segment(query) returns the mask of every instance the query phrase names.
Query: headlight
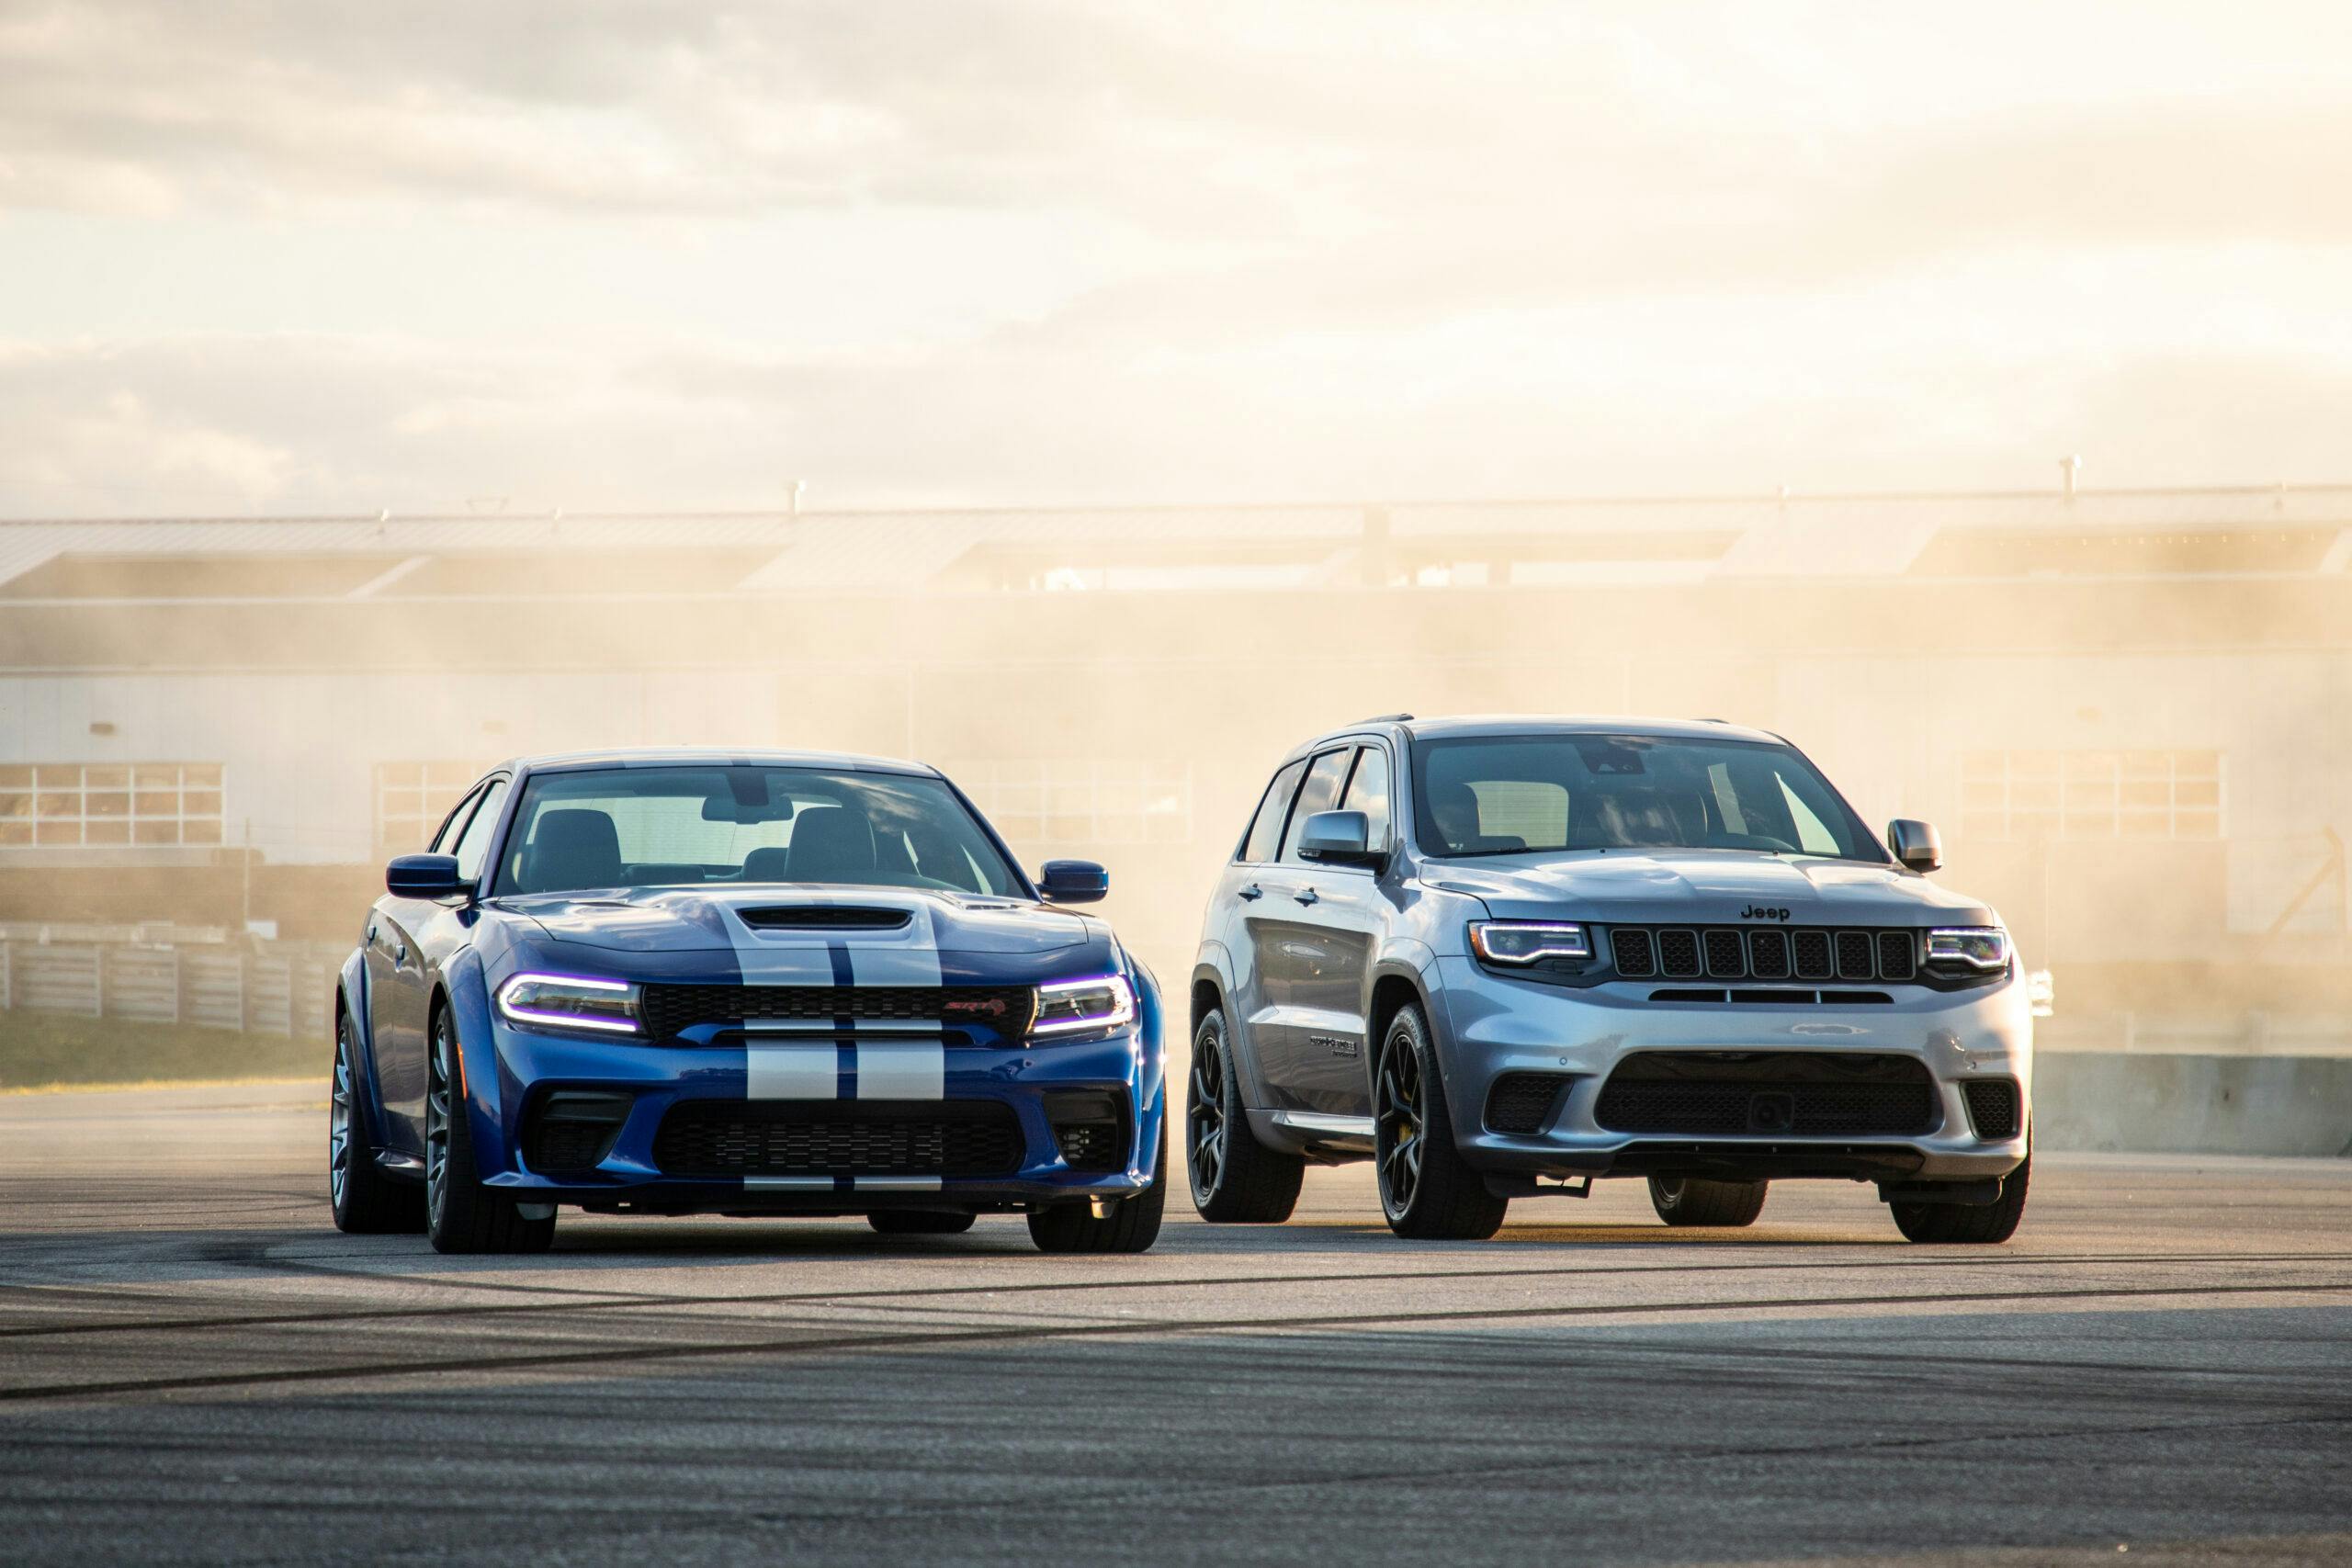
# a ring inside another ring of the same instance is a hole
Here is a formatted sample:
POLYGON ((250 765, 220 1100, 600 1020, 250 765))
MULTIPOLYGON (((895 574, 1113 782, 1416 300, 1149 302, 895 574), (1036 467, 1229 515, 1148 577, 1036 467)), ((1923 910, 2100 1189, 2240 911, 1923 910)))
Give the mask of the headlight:
POLYGON ((1115 1028, 1131 1021, 1135 1015, 1134 995, 1128 981, 1122 976, 1114 975, 1037 986, 1036 1009, 1029 1032, 1034 1036, 1083 1031, 1101 1031, 1115 1028))
POLYGON ((528 973, 512 976, 496 992, 496 1004, 501 1014, 512 1021, 531 1028, 566 1028, 614 1033, 639 1033, 638 988, 634 984, 601 979, 528 973))
POLYGON ((1931 930, 1928 935, 1927 958, 1930 964, 1959 965, 1981 971, 1997 970, 2008 963, 2009 952, 2006 931, 1996 927, 1985 928, 1951 928, 1931 930))
POLYGON ((1584 959, 1593 956, 1589 934, 1581 924, 1556 922, 1479 921, 1469 925, 1470 942, 1474 952, 1483 961, 1510 964, 1528 964, 1547 957, 1584 959))

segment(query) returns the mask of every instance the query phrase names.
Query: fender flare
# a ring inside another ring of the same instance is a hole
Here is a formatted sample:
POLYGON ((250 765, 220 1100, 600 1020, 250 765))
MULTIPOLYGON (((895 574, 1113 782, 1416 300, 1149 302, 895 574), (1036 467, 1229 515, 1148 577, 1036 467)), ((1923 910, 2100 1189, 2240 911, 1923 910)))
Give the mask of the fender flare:
POLYGON ((508 1090, 496 1044, 488 985, 480 956, 469 944, 455 952, 440 970, 433 1007, 450 1009, 455 1021, 467 1111, 478 1176, 483 1180, 515 1169, 504 1113, 508 1090))
POLYGON ((1231 1002, 1234 987, 1229 970, 1229 956, 1221 942, 1204 941, 1193 972, 1193 984, 1207 983, 1215 988, 1226 1016, 1227 1050, 1234 1063, 1238 1091, 1245 1110, 1261 1110, 1272 1104, 1246 1025, 1236 1014, 1231 1002))
POLYGON ((356 948, 343 964, 336 980, 336 999, 341 1014, 349 1020, 355 1057, 352 1066, 361 1114, 361 1133, 369 1150, 379 1150, 390 1146, 390 1139, 383 1119, 375 1057, 369 989, 364 952, 356 948))

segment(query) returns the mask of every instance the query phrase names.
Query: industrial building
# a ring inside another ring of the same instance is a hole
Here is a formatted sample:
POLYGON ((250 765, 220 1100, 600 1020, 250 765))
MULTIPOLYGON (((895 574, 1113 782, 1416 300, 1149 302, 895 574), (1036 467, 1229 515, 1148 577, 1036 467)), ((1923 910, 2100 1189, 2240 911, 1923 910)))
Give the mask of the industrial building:
POLYGON ((1813 753, 1869 817, 1925 816, 1944 830, 1951 880, 2002 909, 2030 962, 2055 974, 2064 1026, 2102 1039, 2165 1020, 2247 1036, 2331 1030, 2352 1003, 2342 839, 2352 817, 2352 486, 2185 490, 810 514, 233 518, 0 523, 0 917, 18 937, 43 925, 169 926, 338 942, 354 931, 386 855, 414 848, 481 767, 512 754, 588 746, 690 743, 824 747, 922 758, 946 767, 990 812, 1024 860, 1079 854, 1110 865, 1120 929, 1162 969, 1187 961, 1204 893, 1279 752, 1303 733, 1378 711, 1622 713, 1729 718, 1781 731, 1813 753))

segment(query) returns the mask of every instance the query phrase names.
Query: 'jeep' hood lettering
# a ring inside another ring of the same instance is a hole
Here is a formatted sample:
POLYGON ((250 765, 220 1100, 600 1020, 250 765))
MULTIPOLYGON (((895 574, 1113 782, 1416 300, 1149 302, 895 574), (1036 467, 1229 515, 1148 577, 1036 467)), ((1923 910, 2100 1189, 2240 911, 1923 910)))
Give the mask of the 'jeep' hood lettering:
POLYGON ((1770 908, 1795 924, 1911 925, 1994 923, 1993 913, 1920 877, 1886 866, 1835 859, 1724 851, 1651 850, 1529 854, 1432 863, 1430 880, 1451 890, 1479 897, 1498 918, 1572 918, 1601 922, 1660 923, 1736 922, 1746 908, 1770 908))

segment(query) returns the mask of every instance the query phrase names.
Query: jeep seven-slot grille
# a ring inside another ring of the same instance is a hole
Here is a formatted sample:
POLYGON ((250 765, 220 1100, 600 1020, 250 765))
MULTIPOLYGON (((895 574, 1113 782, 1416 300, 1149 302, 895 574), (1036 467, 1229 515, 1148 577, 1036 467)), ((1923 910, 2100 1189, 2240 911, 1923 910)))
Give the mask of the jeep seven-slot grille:
POLYGON ((977 1178, 1008 1175, 1018 1169, 1023 1146, 1020 1126, 1012 1107, 999 1101, 744 1101, 693 1100, 675 1105, 664 1115, 654 1142, 654 1162, 665 1175, 690 1177, 807 1176, 927 1176, 977 1178))
POLYGON ((755 1020, 829 1024, 844 1018, 859 1024, 877 1022, 933 1023, 948 1026, 977 1025, 1011 1037, 1025 1034, 1035 1005, 1034 989, 1023 987, 859 987, 648 984, 640 988, 640 1010, 649 1035, 666 1040, 696 1024, 735 1027, 755 1020))
POLYGON ((1917 978, 1920 932, 1912 929, 1839 930, 1767 928, 1659 928, 1618 925, 1609 931, 1610 953, 1617 973, 1626 978, 1904 982, 1917 978))
POLYGON ((1933 1131, 1940 1120, 1933 1081, 1919 1061, 1895 1055, 1790 1051, 1740 1052, 1639 1052, 1623 1061, 1601 1089, 1595 1110, 1598 1125, 1610 1131, 1684 1135, 1774 1134, 1804 1136, 1914 1134, 1933 1131))

